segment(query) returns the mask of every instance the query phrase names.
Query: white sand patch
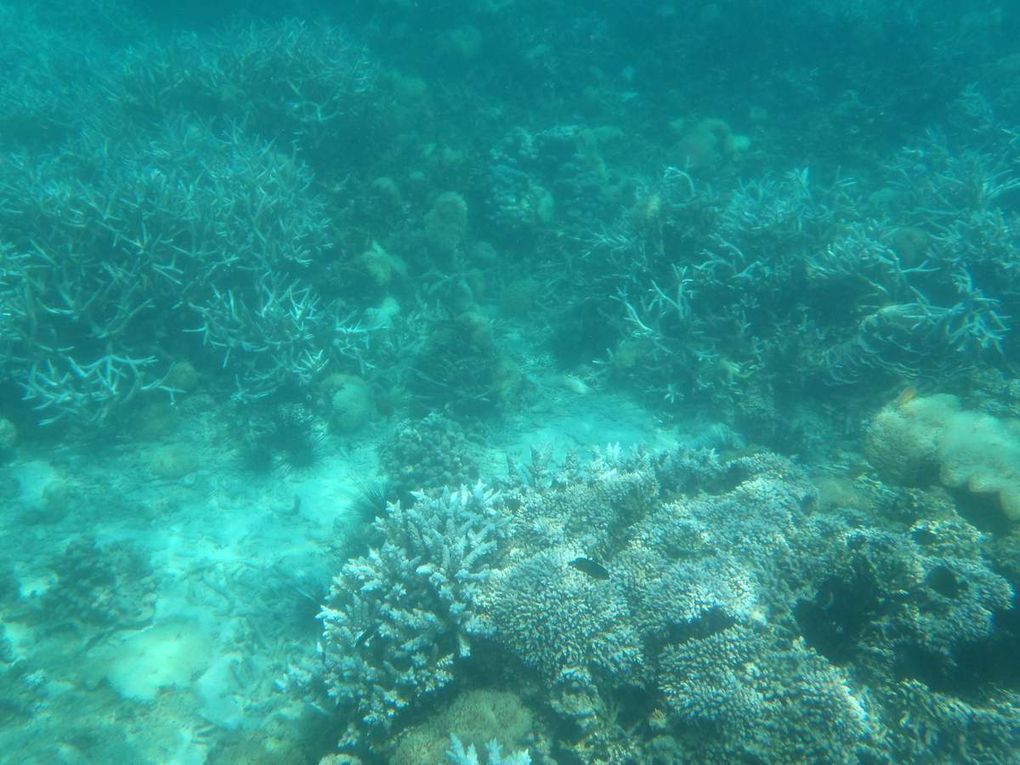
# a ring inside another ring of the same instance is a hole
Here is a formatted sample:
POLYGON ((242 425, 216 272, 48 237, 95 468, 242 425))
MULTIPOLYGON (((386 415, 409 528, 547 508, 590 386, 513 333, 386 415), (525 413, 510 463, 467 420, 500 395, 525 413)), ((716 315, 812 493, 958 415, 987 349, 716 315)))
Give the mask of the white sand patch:
POLYGON ((105 645, 96 652, 97 666, 101 668, 101 674, 120 695, 133 700, 153 701, 161 689, 173 688, 185 689, 190 687, 193 678, 207 667, 211 659, 213 643, 195 622, 177 620, 161 623, 129 634, 119 641, 105 645))
POLYGON ((35 571, 22 574, 19 578, 19 594, 22 600, 28 601, 34 598, 38 598, 42 596, 56 584, 56 575, 51 571, 35 571))
POLYGON ((555 400, 555 406, 549 405, 539 417, 535 411, 525 412, 509 431, 502 443, 496 443, 482 458, 482 475, 501 476, 505 470, 506 453, 526 462, 530 457, 530 449, 551 447, 553 459, 561 459, 566 451, 578 451, 583 457, 596 447, 618 444, 626 448, 640 444, 653 448, 665 448, 676 441, 676 428, 661 426, 650 413, 641 406, 625 397, 594 392, 584 397, 562 397, 555 400))
POLYGON ((30 655, 35 644, 35 637, 30 627, 21 623, 6 621, 3 624, 3 636, 10 646, 13 656, 15 660, 20 660, 30 655))
POLYGON ((243 705, 243 695, 251 690, 243 687, 238 678, 238 668, 243 661, 241 656, 227 654, 218 656, 195 683, 196 693, 201 703, 200 714, 207 720, 224 729, 236 729, 249 722, 245 717, 243 705))
POLYGON ((20 463, 15 474, 21 493, 19 500, 25 507, 38 508, 44 504, 44 493, 49 485, 59 480, 60 477, 54 468, 47 462, 40 460, 33 460, 20 463))

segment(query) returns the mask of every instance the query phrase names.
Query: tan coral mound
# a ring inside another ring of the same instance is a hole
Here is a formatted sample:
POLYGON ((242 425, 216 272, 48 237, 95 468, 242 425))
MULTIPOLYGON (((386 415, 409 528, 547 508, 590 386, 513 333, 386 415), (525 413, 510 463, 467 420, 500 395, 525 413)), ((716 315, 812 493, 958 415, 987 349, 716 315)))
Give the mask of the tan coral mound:
POLYGON ((885 407, 872 419, 865 445, 866 456, 885 481, 898 484, 922 485, 936 481, 949 488, 960 489, 976 494, 993 495, 1004 514, 1012 520, 1020 520, 1020 423, 964 409, 956 397, 947 394, 912 399, 885 407))

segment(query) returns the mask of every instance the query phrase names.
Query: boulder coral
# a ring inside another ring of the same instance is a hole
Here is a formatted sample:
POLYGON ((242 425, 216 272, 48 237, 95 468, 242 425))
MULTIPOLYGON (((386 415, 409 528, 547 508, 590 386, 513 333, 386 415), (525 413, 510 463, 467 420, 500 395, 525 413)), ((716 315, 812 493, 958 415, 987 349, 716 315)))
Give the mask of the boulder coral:
POLYGON ((901 400, 882 409, 871 421, 865 444, 866 456, 883 479, 893 484, 921 486, 938 482, 947 488, 960 490, 980 499, 990 499, 1006 518, 1012 521, 1020 521, 1020 423, 965 409, 955 396, 941 394, 901 400))
POLYGON ((428 213, 424 217, 425 237, 432 253, 445 261, 450 261, 459 253, 467 237, 468 229, 468 205, 463 196, 451 191, 442 193, 437 197, 428 213))

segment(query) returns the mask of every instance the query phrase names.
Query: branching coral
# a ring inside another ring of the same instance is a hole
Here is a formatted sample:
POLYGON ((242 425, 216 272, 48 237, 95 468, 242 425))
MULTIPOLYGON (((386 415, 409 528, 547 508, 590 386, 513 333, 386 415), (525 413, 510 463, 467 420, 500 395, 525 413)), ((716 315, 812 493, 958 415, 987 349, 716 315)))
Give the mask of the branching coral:
POLYGON ((340 302, 322 297, 309 279, 316 261, 329 245, 324 201, 310 189, 311 174, 300 161, 238 131, 222 134, 201 123, 184 120, 157 125, 152 134, 120 141, 113 157, 102 135, 87 135, 77 149, 53 160, 22 160, 5 164, 0 182, 4 234, 11 242, 4 252, 0 289, 8 306, 0 337, 9 359, 4 372, 20 385, 44 422, 65 417, 100 421, 136 395, 159 388, 167 390, 168 354, 201 360, 202 350, 235 378, 238 396, 249 401, 285 386, 306 386, 329 364, 357 366, 371 328, 346 315, 340 302))
POLYGON ((473 598, 491 574, 489 564, 507 531, 507 521, 499 510, 498 495, 480 484, 471 489, 447 490, 437 497, 418 494, 411 508, 392 503, 375 524, 382 546, 345 564, 336 578, 320 617, 324 626, 323 645, 327 684, 330 694, 352 718, 342 744, 353 745, 364 737, 385 735, 402 711, 453 682, 457 664, 471 654, 471 636, 491 631, 479 614, 473 598))

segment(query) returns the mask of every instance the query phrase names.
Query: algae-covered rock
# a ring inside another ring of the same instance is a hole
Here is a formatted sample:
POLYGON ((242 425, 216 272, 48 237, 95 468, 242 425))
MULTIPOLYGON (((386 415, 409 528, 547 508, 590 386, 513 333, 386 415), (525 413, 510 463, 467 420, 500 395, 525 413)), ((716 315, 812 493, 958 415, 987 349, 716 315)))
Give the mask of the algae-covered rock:
POLYGON ((963 408, 956 396, 934 395, 928 397, 914 398, 888 406, 876 415, 871 424, 865 446, 866 456, 883 479, 895 484, 922 485, 938 482, 947 487, 992 499, 1005 516, 1012 520, 1020 520, 1020 423, 963 408))
POLYGON ((436 255, 447 260, 452 258, 460 249, 467 237, 468 223, 468 205, 463 196, 455 192, 444 192, 438 196, 424 219, 425 229, 425 236, 431 251, 436 255))
POLYGON ((331 391, 330 396, 331 413, 330 418, 330 425, 335 431, 349 433, 361 429, 371 418, 375 410, 369 385, 361 378, 356 376, 336 374, 329 377, 326 382, 327 389, 331 391))
POLYGON ((169 480, 180 479, 198 469, 200 460, 193 450, 183 445, 172 444, 161 447, 148 458, 148 466, 151 472, 158 478, 169 480))

